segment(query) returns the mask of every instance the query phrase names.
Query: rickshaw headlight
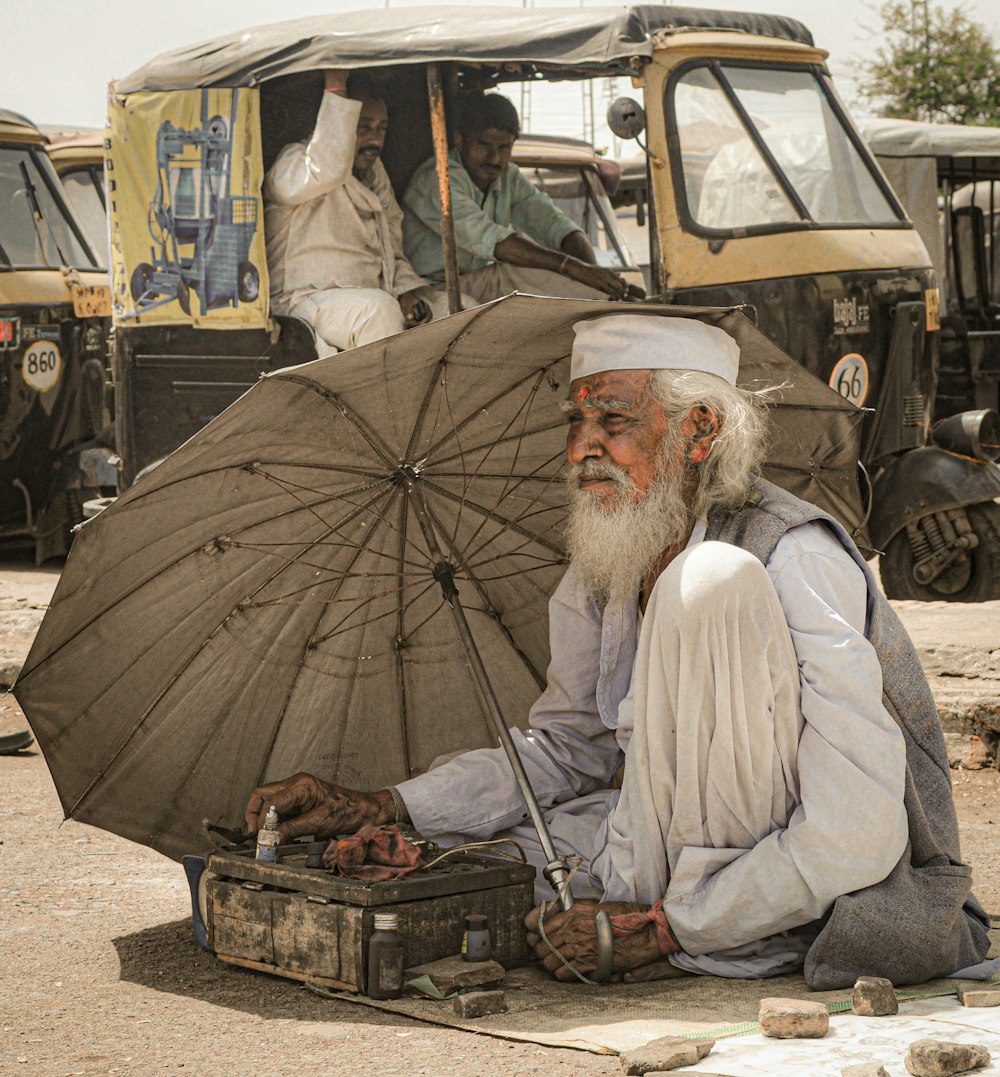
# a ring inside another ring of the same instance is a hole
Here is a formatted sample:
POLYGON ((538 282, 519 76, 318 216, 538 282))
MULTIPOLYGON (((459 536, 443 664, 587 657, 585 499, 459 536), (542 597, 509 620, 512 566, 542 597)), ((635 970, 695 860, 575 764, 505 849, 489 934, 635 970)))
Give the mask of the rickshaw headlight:
POLYGON ((951 452, 972 457, 987 462, 997 462, 1000 458, 1000 415, 991 408, 960 413, 938 422, 931 431, 932 440, 939 447, 951 452))

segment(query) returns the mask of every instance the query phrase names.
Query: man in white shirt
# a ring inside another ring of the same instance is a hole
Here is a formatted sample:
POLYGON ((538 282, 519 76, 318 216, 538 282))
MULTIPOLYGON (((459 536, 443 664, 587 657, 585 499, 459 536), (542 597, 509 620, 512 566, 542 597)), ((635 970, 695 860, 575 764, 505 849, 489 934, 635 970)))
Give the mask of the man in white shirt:
MULTIPOLYGON (((988 948, 985 915, 971 896, 969 869, 961 863, 946 755, 934 705, 912 646, 843 528, 822 512, 757 478, 767 425, 759 399, 735 386, 740 349, 724 331, 693 319, 618 313, 577 323, 566 412, 571 512, 566 538, 572 564, 550 603, 551 664, 527 731, 511 732, 560 854, 580 859, 572 880, 575 908, 545 917, 543 939, 538 908, 528 918, 529 939, 547 968, 562 980, 596 969, 595 910, 606 909, 616 929, 615 971, 628 981, 687 971, 738 977, 771 976, 803 966, 814 987, 845 986, 864 973, 912 983, 977 964, 988 948), (623 763, 621 789, 612 789, 614 772, 623 763)), ((410 821, 421 833, 444 844, 512 834, 541 868, 545 862, 503 752, 482 748, 387 790, 359 794, 303 774, 257 789, 249 800, 246 823, 254 831, 267 804, 276 804, 285 836, 334 834, 368 822, 410 821)), ((536 898, 551 897, 540 879, 536 898)))
POLYGON ((359 346, 447 314, 447 298, 427 285, 402 254, 402 215, 380 157, 388 127, 387 109, 374 84, 357 74, 351 76, 349 96, 347 71, 326 70, 323 96, 311 140, 287 145, 269 169, 264 182, 265 219, 272 312, 300 317, 316 330, 321 354, 359 346))

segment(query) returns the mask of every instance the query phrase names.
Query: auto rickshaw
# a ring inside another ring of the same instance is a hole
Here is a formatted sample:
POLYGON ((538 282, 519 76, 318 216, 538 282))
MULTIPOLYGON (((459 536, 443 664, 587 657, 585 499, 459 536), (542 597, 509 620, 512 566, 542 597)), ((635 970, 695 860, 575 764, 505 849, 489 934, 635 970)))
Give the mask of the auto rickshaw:
POLYGON ((934 417, 937 421, 964 409, 1000 407, 1000 269, 995 237, 1000 217, 1000 128, 928 123, 893 119, 872 119, 861 122, 861 131, 925 242, 939 279, 942 318, 941 355, 934 417))
MULTIPOLYGON (((448 208, 448 128, 458 95, 525 81, 630 77, 643 102, 613 105, 619 137, 638 137, 646 157, 652 298, 689 305, 742 306, 778 345, 866 414, 861 459, 870 497, 868 529, 855 520, 857 540, 879 553, 889 595, 971 601, 1000 597, 996 542, 1000 529, 1000 470, 989 458, 991 412, 963 418, 939 446, 930 432, 938 358, 938 284, 927 250, 840 100, 808 29, 792 18, 684 7, 634 6, 615 9, 413 8, 313 17, 264 26, 164 55, 112 86, 108 172, 116 192, 111 201, 119 449, 125 485, 204 424, 262 372, 315 357, 309 327, 268 311, 264 237, 258 228, 246 256, 262 269, 259 295, 228 308, 183 310, 177 301, 139 310, 130 296, 129 278, 143 259, 143 236, 156 185, 155 134, 164 120, 190 128, 204 110, 235 117, 230 169, 223 194, 260 199, 262 176, 285 143, 309 137, 326 68, 381 70, 391 122, 383 160, 399 196, 419 162, 434 154, 442 190, 446 284, 452 310, 458 310, 459 290, 448 208)), ((814 460, 788 460, 786 479, 808 479, 814 460)))
POLYGON ((46 151, 46 138, 31 122, 16 113, 0 109, 0 471, 0 538, 32 541, 38 563, 68 552, 72 528, 81 521, 84 501, 114 492, 113 440, 105 394, 111 297, 104 260, 71 210, 46 151))

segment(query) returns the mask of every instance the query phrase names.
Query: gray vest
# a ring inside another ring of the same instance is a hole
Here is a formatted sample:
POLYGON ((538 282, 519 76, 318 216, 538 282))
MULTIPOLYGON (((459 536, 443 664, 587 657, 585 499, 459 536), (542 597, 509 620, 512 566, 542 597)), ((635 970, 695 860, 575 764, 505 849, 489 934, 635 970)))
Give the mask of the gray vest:
MULTIPOLYGON (((971 870, 961 862, 949 766, 937 710, 913 644, 889 603, 869 581, 866 634, 875 649, 883 671, 883 703, 905 735, 907 764, 905 803, 909 826, 909 844, 898 864, 882 882, 837 898, 807 956, 804 969, 807 984, 818 991, 852 986, 859 975, 883 975, 897 984, 912 984, 947 975, 983 960, 989 947, 989 919, 971 892, 971 870)), ((827 523, 868 577, 867 567, 845 530, 826 513, 761 479, 747 503, 738 511, 716 510, 710 515, 706 537, 744 548, 765 564, 782 536, 791 528, 815 519, 827 523)))

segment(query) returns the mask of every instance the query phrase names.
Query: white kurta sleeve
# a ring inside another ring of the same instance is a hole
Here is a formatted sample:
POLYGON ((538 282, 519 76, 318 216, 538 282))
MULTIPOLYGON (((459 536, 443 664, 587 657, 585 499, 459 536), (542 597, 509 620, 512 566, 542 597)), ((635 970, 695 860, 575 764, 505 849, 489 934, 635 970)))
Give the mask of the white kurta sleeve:
POLYGON ((290 144, 283 149, 265 176, 264 200, 283 205, 301 204, 343 186, 352 175, 357 127, 362 105, 360 101, 352 100, 331 92, 324 92, 313 133, 309 141, 290 144))
MULTIPOLYGON (((622 756, 613 731, 602 722, 596 701, 601 652, 601 619, 571 572, 567 573, 549 604, 551 656, 546 689, 531 711, 529 730, 511 732, 540 805, 544 808, 608 786, 622 756)), ((527 819, 526 807, 502 748, 472 751, 397 787, 415 827, 426 837, 459 833, 473 837, 487 837, 527 819)))
POLYGON ((407 292, 428 285, 427 281, 416 272, 405 255, 403 249, 403 213, 395 197, 389 177, 380 160, 376 166, 372 189, 384 211, 391 241, 394 266, 392 293, 397 297, 407 292))
POLYGON ((879 882, 889 874, 906 848, 908 829, 904 804, 905 744, 902 733, 882 703, 882 671, 874 649, 865 636, 867 590, 863 572, 823 525, 812 524, 789 532, 780 542, 767 568, 787 621, 799 668, 803 725, 797 756, 800 801, 785 828, 777 829, 749 850, 683 847, 668 885, 665 911, 685 951, 694 954, 710 953, 758 940, 820 918, 838 896, 879 882))

